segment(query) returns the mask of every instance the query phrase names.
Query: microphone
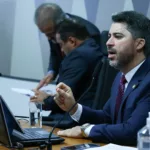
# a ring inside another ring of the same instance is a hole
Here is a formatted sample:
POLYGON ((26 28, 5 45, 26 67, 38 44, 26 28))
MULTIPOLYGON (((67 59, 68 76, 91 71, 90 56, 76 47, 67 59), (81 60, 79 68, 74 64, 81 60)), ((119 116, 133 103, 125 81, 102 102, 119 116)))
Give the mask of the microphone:
POLYGON ((47 144, 47 150, 52 150, 52 147, 51 138, 54 131, 57 126, 58 125, 62 122, 61 121, 65 120, 64 119, 67 115, 67 114, 71 112, 71 111, 77 104, 86 94, 91 88, 92 87, 97 76, 99 72, 100 67, 101 69, 102 64, 102 60, 100 60, 96 66, 92 75, 92 80, 90 85, 86 90, 81 96, 69 110, 58 120, 59 121, 55 123, 57 124, 55 124, 50 132, 48 140, 46 144, 47 144))

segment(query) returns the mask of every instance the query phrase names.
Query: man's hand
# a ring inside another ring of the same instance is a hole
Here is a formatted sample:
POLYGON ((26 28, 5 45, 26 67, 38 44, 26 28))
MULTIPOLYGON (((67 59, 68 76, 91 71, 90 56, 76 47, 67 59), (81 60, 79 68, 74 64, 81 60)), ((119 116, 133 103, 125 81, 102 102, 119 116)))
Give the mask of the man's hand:
POLYGON ((50 95, 42 91, 38 91, 40 90, 36 91, 33 92, 35 92, 35 96, 31 97, 30 100, 32 102, 43 103, 44 99, 48 98, 49 95, 50 97, 50 95))
POLYGON ((58 135, 61 136, 71 137, 76 138, 83 138, 83 137, 80 126, 75 126, 77 127, 73 127, 73 128, 60 131, 57 132, 58 135))
POLYGON ((46 75, 40 82, 36 88, 36 90, 38 90, 42 87, 47 85, 52 81, 54 76, 52 72, 51 74, 46 75))
MULTIPOLYGON (((67 111, 75 104, 75 100, 72 92, 70 87, 66 85, 63 83, 59 83, 56 88, 57 93, 55 97, 54 98, 54 99, 57 104, 62 110, 67 111)), ((77 109, 77 104, 70 113, 70 114, 74 114, 77 109)))

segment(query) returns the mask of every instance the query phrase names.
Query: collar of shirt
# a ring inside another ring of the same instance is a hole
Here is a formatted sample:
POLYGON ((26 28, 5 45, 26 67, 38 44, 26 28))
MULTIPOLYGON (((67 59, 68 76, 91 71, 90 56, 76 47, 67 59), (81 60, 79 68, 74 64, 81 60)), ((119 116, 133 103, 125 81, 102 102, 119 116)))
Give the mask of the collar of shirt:
POLYGON ((146 60, 143 61, 138 65, 128 72, 125 76, 126 79, 128 83, 129 83, 136 72, 144 62, 146 60))

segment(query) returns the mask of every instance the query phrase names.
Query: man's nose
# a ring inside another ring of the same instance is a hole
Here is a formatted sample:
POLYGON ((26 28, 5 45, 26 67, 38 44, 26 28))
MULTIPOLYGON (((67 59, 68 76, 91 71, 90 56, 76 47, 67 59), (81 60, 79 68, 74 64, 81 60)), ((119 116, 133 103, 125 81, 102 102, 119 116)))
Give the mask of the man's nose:
POLYGON ((108 47, 114 45, 114 41, 112 37, 111 37, 107 40, 106 45, 108 47))

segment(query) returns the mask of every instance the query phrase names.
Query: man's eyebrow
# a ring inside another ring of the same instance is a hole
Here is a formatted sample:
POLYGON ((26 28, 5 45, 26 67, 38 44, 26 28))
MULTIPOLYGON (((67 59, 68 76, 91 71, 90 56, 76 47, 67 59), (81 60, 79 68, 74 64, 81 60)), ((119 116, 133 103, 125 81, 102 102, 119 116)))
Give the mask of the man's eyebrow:
POLYGON ((115 35, 123 35, 123 33, 119 32, 115 32, 111 34, 115 35))
POLYGON ((112 33, 108 33, 108 36, 116 34, 124 34, 120 32, 114 32, 112 33))
POLYGON ((114 34, 122 34, 122 32, 118 31, 114 32, 112 33, 114 34))

